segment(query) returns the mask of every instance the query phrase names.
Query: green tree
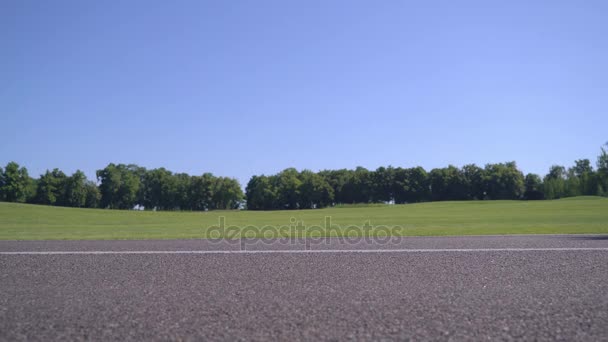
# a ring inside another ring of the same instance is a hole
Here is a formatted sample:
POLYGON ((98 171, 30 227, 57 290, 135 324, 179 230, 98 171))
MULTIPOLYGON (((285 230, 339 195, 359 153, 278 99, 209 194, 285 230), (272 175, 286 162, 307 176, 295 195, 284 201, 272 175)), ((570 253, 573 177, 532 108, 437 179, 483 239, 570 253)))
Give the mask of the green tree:
POLYGON ((175 194, 175 180, 172 173, 164 168, 148 170, 144 175, 142 184, 144 196, 143 195, 144 200, 143 204, 146 209, 154 209, 165 210, 174 209, 174 202, 173 198, 175 194))
POLYGON ((466 199, 480 200, 484 199, 486 195, 485 182, 485 173, 483 169, 474 164, 469 164, 462 167, 462 175, 464 179, 464 183, 466 188, 466 199))
POLYGON ((548 173, 543 180, 545 199, 558 199, 564 197, 566 194, 566 186, 565 182, 566 178, 566 172, 564 167, 557 165, 552 165, 548 173))
POLYGON ((429 175, 432 199, 440 201, 447 200, 463 200, 467 199, 468 188, 466 180, 462 172, 457 167, 450 165, 446 168, 438 169, 440 168, 432 169, 429 175))
POLYGON ((212 209, 228 210, 229 209, 238 209, 244 196, 240 185, 236 179, 225 177, 217 177, 213 183, 212 198, 212 209))
POLYGON ((174 175, 174 189, 175 193, 172 197, 174 201, 173 207, 183 210, 193 210, 191 204, 190 196, 190 192, 192 177, 185 173, 179 173, 174 175))
POLYGON ((328 184, 332 187, 334 195, 334 202, 342 204, 345 203, 351 203, 354 201, 349 197, 348 188, 346 185, 351 177, 352 171, 345 169, 341 169, 339 170, 324 170, 318 173, 322 177, 325 179, 328 184))
POLYGON ((97 171, 96 175, 100 183, 99 188, 101 195, 101 207, 113 209, 130 209, 134 208, 136 204, 143 204, 138 202, 140 183, 140 174, 141 168, 132 164, 128 165, 120 164, 116 165, 112 163, 105 168, 97 171))
POLYGON ((210 173, 206 173, 201 176, 194 176, 191 181, 189 191, 189 205, 191 210, 202 211, 208 210, 212 208, 213 194, 213 189, 215 181, 215 177, 210 173))
POLYGON ((98 187, 97 186, 94 181, 86 181, 84 186, 86 195, 85 200, 85 207, 90 208, 97 208, 100 206, 101 198, 101 194, 98 187))
POLYGON ((347 176, 346 182, 342 187, 342 195, 344 203, 368 203, 372 201, 372 182, 371 173, 366 168, 359 166, 355 170, 347 172, 347 176))
POLYGON ((529 200, 540 200, 544 199, 543 186, 542 181, 539 175, 530 173, 525 176, 525 186, 524 199, 529 200))
POLYGON ((597 176, 598 190, 598 194, 606 196, 608 195, 608 142, 606 142, 605 147, 601 147, 601 153, 598 157, 597 162, 597 176))
POLYGON ((394 170, 390 165, 388 168, 382 167, 377 168, 374 172, 371 172, 370 179, 370 192, 371 196, 370 201, 373 202, 388 202, 394 200, 394 196, 393 192, 395 179, 394 180, 395 175, 394 170))
POLYGON ((485 175, 485 186, 488 197, 493 200, 508 199, 522 199, 525 189, 523 173, 517 169, 516 162, 512 162, 493 164, 487 164, 484 171, 485 175))
POLYGON ((550 179, 565 179, 566 177, 566 170, 564 166, 554 165, 550 168, 549 172, 546 177, 550 179))
POLYGON ((597 179, 597 175, 594 171, 589 159, 575 160, 575 166, 569 171, 575 175, 578 179, 580 186, 579 193, 583 195, 597 195, 598 189, 597 179))
POLYGON ((66 189, 67 177, 64 172, 56 168, 51 171, 47 170, 44 174, 40 176, 36 190, 35 202, 39 204, 54 205, 67 205, 66 194, 66 189))
MULTIPOLYGON (((35 203, 36 197, 37 186, 38 184, 38 180, 31 177, 27 177, 29 178, 28 184, 26 188, 26 202, 29 203, 35 203)), ((1 199, 1 194, 0 197, 1 199)))
POLYGON ((35 198, 35 202, 39 204, 52 205, 56 204, 59 185, 50 170, 46 170, 45 174, 41 175, 38 181, 37 185, 37 189, 35 198))
POLYGON ((299 192, 301 184, 301 182, 298 177, 298 173, 296 169, 292 168, 288 168, 279 173, 274 179, 277 191, 279 207, 282 209, 298 209, 299 192))
POLYGON ((593 172, 593 169, 589 160, 590 159, 581 159, 575 161, 575 165, 573 168, 573 172, 577 177, 581 177, 586 174, 593 172))
POLYGON ((15 162, 9 162, 0 175, 0 196, 2 200, 10 202, 23 202, 27 201, 31 180, 25 167, 21 167, 15 162))
POLYGON ((415 203, 430 200, 430 181, 429 176, 425 170, 421 167, 416 167, 407 169, 401 168, 396 168, 394 171, 394 180, 392 193, 394 194, 394 199, 395 203, 415 203))
POLYGON ((566 178, 564 186, 565 197, 573 197, 582 195, 582 183, 580 178, 576 176, 573 168, 570 168, 566 174, 566 178))
POLYGON ((1 166, 0 168, 0 201, 5 201, 4 188, 4 170, 1 166))
POLYGON ((65 205, 73 207, 84 207, 86 203, 87 195, 86 183, 87 181, 85 174, 82 171, 78 170, 65 180, 65 205))
POLYGON ((304 209, 322 208, 331 205, 334 199, 334 194, 333 189, 323 177, 309 170, 305 170, 300 173, 300 180, 301 182, 299 192, 300 197, 298 201, 299 208, 304 209))
POLYGON ((253 176, 249 181, 246 187, 246 201, 248 210, 264 210, 279 209, 278 201, 279 201, 276 187, 271 178, 263 175, 259 176, 253 176))

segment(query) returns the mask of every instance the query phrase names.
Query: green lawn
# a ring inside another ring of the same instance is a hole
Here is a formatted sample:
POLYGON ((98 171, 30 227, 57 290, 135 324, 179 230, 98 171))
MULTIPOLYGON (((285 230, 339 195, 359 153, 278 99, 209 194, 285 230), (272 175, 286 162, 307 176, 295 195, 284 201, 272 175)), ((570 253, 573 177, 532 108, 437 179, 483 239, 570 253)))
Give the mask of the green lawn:
MULTIPOLYGON (((401 226, 392 230, 390 234, 405 235, 471 235, 494 234, 548 234, 599 233, 608 234, 608 198, 590 197, 580 197, 551 201, 491 201, 439 202, 403 205, 348 206, 318 210, 253 212, 249 211, 179 212, 149 212, 67 208, 7 203, 0 203, 0 240, 85 239, 158 239, 203 238, 208 236, 210 226, 217 225, 220 215, 225 217, 226 225, 244 226, 285 226, 280 231, 281 235, 290 235, 289 225, 291 217, 307 225, 322 225, 326 217, 330 216, 333 224, 343 227, 329 232, 320 229, 308 231, 306 235, 357 235, 354 231, 347 232, 343 228, 349 225, 362 226, 367 220, 373 225, 401 226)), ((263 232, 272 231, 266 228, 263 232)))

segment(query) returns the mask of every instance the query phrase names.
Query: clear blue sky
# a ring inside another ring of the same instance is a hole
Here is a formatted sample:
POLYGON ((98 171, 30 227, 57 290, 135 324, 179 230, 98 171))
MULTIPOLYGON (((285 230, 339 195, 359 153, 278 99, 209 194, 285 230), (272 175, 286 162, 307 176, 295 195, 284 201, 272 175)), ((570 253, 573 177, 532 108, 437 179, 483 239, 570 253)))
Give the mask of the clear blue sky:
POLYGON ((244 184, 252 174, 273 173, 288 167, 313 169, 420 165, 428 169, 444 166, 516 160, 523 171, 545 174, 551 164, 571 165, 576 158, 589 158, 595 163, 600 147, 608 138, 608 1, 331 1, 79 1, 3 0, 0 5, 0 165, 12 160, 26 166, 34 177, 54 166, 70 173, 80 168, 90 177, 109 162, 134 163, 150 168, 163 166, 173 171, 199 174, 205 172, 236 177, 244 184))

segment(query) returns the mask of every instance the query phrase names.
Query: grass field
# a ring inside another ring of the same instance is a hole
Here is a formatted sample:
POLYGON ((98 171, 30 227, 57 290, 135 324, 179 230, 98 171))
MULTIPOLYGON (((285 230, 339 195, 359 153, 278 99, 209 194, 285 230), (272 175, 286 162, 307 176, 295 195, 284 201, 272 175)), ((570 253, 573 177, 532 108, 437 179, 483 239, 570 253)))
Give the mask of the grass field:
POLYGON ((152 212, 65 208, 11 203, 0 203, 0 240, 82 239, 158 239, 203 238, 208 236, 210 226, 217 225, 220 216, 225 217, 226 225, 244 226, 285 226, 279 231, 283 235, 291 234, 288 227, 293 217, 307 225, 323 225, 326 216, 330 216, 333 224, 343 228, 329 232, 322 230, 309 231, 307 235, 355 235, 359 233, 343 229, 349 225, 362 226, 367 220, 373 225, 400 226, 390 232, 397 235, 472 235, 495 234, 539 234, 608 233, 608 199, 596 197, 579 197, 552 201, 491 201, 439 202, 403 205, 365 206, 343 207, 317 210, 253 212, 249 211, 180 212, 152 212))

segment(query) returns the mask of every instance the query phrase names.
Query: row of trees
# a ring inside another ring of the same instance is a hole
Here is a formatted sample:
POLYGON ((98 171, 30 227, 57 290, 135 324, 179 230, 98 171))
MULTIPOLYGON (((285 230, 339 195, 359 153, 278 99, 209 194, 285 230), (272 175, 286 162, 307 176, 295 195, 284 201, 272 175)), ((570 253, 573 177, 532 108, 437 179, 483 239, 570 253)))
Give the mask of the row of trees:
POLYGON ((326 170, 316 173, 306 170, 299 172, 291 167, 275 175, 267 176, 253 176, 246 187, 247 208, 253 210, 266 210, 319 208, 339 204, 370 203, 411 203, 427 201, 523 199, 531 200, 550 199, 583 195, 608 195, 608 145, 601 152, 597 162, 597 172, 588 159, 576 160, 574 166, 568 169, 562 166, 552 166, 546 176, 542 178, 535 174, 524 175, 517 167, 515 162, 488 164, 482 168, 474 164, 466 165, 460 168, 451 165, 447 167, 433 169, 428 172, 421 167, 405 168, 381 167, 373 171, 360 167, 353 170, 326 170))
POLYGON ((326 170, 316 173, 306 170, 299 172, 294 169, 287 169, 273 176, 254 176, 249 182, 246 189, 248 209, 257 210, 315 208, 338 204, 391 202, 396 203, 411 203, 427 201, 485 199, 517 199, 523 197, 525 190, 524 176, 517 168, 514 162, 502 164, 488 164, 484 169, 472 164, 459 168, 452 166, 434 169, 428 172, 421 167, 405 168, 381 167, 374 171, 359 167, 354 170, 326 170))
POLYGON ((517 167, 515 162, 488 164, 483 168, 471 163, 461 168, 453 166, 433 169, 428 172, 421 167, 405 168, 381 167, 372 172, 360 166, 354 170, 325 170, 316 173, 308 170, 300 171, 290 168, 271 176, 253 176, 247 184, 244 196, 240 185, 235 179, 215 176, 209 173, 198 176, 172 172, 162 168, 148 170, 133 164, 110 164, 96 173, 97 182, 87 180, 83 172, 77 171, 69 176, 58 169, 48 170, 37 179, 30 178, 26 169, 13 162, 0 169, 0 201, 18 202, 77 207, 121 209, 131 209, 138 206, 147 209, 170 210, 207 210, 240 208, 246 196, 246 208, 253 210, 298 209, 320 208, 340 204, 363 203, 411 203, 427 201, 501 199, 526 199, 530 200, 549 199, 583 195, 608 195, 608 143, 598 158, 595 171, 588 159, 577 160, 572 168, 554 165, 544 177, 534 174, 524 175, 517 167))
POLYGON ((327 181, 321 174, 306 170, 299 172, 293 168, 289 168, 276 175, 270 176, 253 176, 248 183, 246 188, 247 208, 251 210, 294 209, 308 209, 312 208, 325 207, 334 203, 335 195, 335 191, 327 181))
POLYGON ((242 203, 244 196, 240 185, 236 179, 225 177, 216 177, 210 173, 206 173, 200 176, 191 176, 185 173, 173 173, 163 168, 148 170, 137 165, 109 164, 106 168, 97 171, 97 178, 100 183, 99 188, 101 195, 101 208, 129 209, 137 205, 147 208, 153 208, 161 210, 202 210, 237 209, 242 203))
POLYGON ((48 170, 37 179, 30 178, 26 169, 11 161, 4 169, 0 168, 0 200, 4 201, 75 207, 122 209, 131 209, 137 207, 162 210, 197 210, 236 209, 241 205, 244 197, 240 184, 235 179, 224 177, 216 177, 209 173, 194 177, 184 173, 175 174, 163 168, 148 170, 136 165, 110 164, 96 173, 98 183, 88 180, 83 172, 78 170, 70 176, 58 169, 48 170))

